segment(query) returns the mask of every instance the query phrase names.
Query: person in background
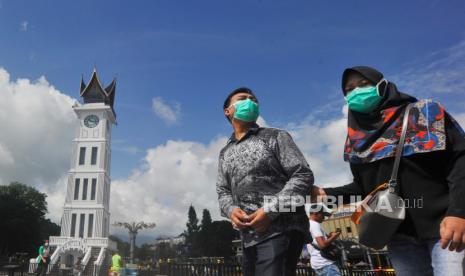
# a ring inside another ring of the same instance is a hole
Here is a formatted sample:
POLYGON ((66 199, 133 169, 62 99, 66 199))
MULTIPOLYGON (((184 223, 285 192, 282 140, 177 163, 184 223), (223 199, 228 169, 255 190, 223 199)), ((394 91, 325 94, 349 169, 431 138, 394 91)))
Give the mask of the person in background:
POLYGON ((113 276, 118 276, 120 275, 122 266, 123 266, 122 259, 118 252, 116 251, 115 251, 112 257, 112 265, 110 269, 110 272, 111 270, 113 276))
POLYGON ((80 276, 82 271, 82 257, 78 257, 76 262, 73 267, 73 275, 76 276, 80 276))
POLYGON ((38 264, 37 275, 40 276, 46 275, 48 267, 50 260, 50 254, 49 241, 45 240, 43 245, 39 247, 39 255, 37 258, 38 264))
POLYGON ((310 213, 309 217, 310 221, 310 233, 313 239, 313 241, 307 245, 308 251, 310 255, 310 263, 312 268, 315 272, 316 276, 341 276, 340 271, 338 267, 334 261, 326 258, 322 256, 321 251, 328 247, 332 243, 339 237, 341 232, 337 231, 332 233, 328 236, 325 232, 323 228, 321 223, 324 221, 325 217, 329 217, 330 213, 326 210, 324 205, 320 204, 313 204, 310 209, 310 213))
POLYGON ((353 177, 353 183, 339 187, 322 189, 314 186, 311 196, 343 196, 345 203, 349 203, 351 194, 365 197, 379 185, 389 180, 393 166, 396 147, 399 141, 404 113, 407 105, 412 105, 409 118, 405 145, 399 171, 399 195, 410 204, 406 210, 406 217, 388 243, 389 256, 397 276, 434 275, 461 276, 465 275, 464 264, 465 228, 465 133, 451 115, 438 103, 431 100, 418 100, 414 97, 399 91, 395 84, 385 79, 382 73, 373 68, 365 66, 358 66, 344 70, 342 77, 342 91, 348 105, 348 132, 345 145, 344 160, 349 162, 353 177))
POLYGON ((279 206, 288 204, 284 202, 278 202, 280 198, 290 198, 294 196, 304 197, 311 189, 313 182, 313 174, 303 155, 297 147, 289 133, 279 129, 259 127, 256 123, 259 115, 259 101, 249 88, 239 88, 230 93, 223 105, 224 114, 232 126, 234 131, 226 145, 220 152, 218 170, 217 190, 219 203, 222 215, 230 219, 234 227, 240 230, 243 249, 243 276, 272 276, 295 275, 297 262, 305 241, 309 240, 308 221, 303 203, 292 211, 280 212, 279 206), (276 199, 265 206, 265 197, 276 199))

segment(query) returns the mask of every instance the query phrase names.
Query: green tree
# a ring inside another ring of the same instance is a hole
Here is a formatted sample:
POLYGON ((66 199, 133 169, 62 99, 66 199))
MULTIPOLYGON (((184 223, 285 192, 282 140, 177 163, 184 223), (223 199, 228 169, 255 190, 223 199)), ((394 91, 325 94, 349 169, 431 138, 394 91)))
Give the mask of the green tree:
POLYGON ((208 227, 212 223, 212 219, 210 213, 208 209, 204 209, 203 211, 201 224, 201 228, 202 230, 208 227))
POLYGON ((41 222, 41 240, 45 240, 49 239, 50 236, 59 236, 60 234, 60 226, 53 222, 48 219, 43 219, 41 222))
POLYGON ((6 186, 0 186, 0 218, 1 216, 0 225, 0 252, 1 255, 8 255, 17 252, 26 252, 32 255, 36 255, 38 246, 46 239, 50 236, 59 234, 59 226, 45 218, 47 211, 46 195, 37 191, 35 188, 27 186, 18 182, 13 182, 6 186))
POLYGON ((169 244, 171 243, 165 242, 161 242, 163 243, 159 243, 155 246, 154 255, 157 260, 160 259, 175 258, 177 255, 176 251, 174 247, 169 244))
POLYGON ((129 255, 130 250, 130 246, 129 242, 126 242, 119 238, 119 237, 112 235, 111 236, 110 234, 109 239, 115 241, 117 244, 117 249, 119 253, 122 257, 128 257, 129 255))
POLYGON ((198 220, 196 212, 194 207, 192 205, 189 207, 188 216, 188 222, 186 223, 187 229, 183 234, 184 234, 188 251, 188 255, 191 257, 196 257, 200 254, 197 239, 198 241, 198 234, 200 230, 200 228, 198 224, 198 220))
POLYGON ((144 243, 146 244, 143 244, 139 247, 137 249, 135 253, 136 257, 142 262, 145 262, 154 258, 154 254, 153 245, 144 243))
POLYGON ((209 237, 207 232, 206 230, 212 223, 212 221, 210 213, 208 209, 204 209, 202 215, 202 219, 201 223, 200 230, 195 241, 194 240, 194 244, 198 250, 199 255, 202 256, 207 256, 207 253, 205 248, 203 245, 212 237, 209 237))
POLYGON ((238 232, 232 228, 232 224, 228 221, 224 220, 222 221, 214 221, 209 225, 203 229, 201 236, 203 236, 202 243, 202 250, 203 256, 214 257, 229 257, 234 255, 236 253, 233 251, 232 242, 233 240, 239 238, 238 232))

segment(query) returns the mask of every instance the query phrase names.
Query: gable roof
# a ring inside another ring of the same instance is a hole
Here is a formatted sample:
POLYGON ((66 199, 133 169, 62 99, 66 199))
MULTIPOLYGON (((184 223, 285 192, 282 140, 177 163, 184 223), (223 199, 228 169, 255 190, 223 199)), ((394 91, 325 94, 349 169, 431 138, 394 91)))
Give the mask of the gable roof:
POLYGON ((81 77, 80 89, 80 96, 84 99, 84 103, 89 103, 102 102, 113 107, 116 90, 116 77, 105 89, 103 86, 98 77, 96 69, 94 69, 90 80, 87 85, 81 77))

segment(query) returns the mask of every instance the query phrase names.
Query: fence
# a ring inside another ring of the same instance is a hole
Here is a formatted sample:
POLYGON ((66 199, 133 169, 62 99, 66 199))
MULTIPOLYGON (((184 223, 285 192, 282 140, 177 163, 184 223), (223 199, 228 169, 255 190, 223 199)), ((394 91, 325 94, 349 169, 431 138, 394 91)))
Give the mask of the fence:
POLYGON ((16 263, 0 262, 0 276, 7 275, 27 275, 27 263, 16 263))
MULTIPOLYGON (((242 276, 241 266, 234 264, 196 264, 186 263, 182 264, 178 263, 161 263, 159 274, 171 276, 242 276)), ((394 271, 377 270, 365 270, 361 269, 341 268, 341 276, 394 276, 396 275, 394 271)), ((296 271, 296 276, 314 276, 314 273, 310 267, 299 267, 296 271)), ((152 274, 148 271, 140 271, 139 276, 153 276, 156 274, 152 274)))
POLYGON ((241 269, 240 265, 218 264, 190 264, 160 264, 160 274, 164 275, 175 276, 173 275, 180 276, 242 276, 241 269))

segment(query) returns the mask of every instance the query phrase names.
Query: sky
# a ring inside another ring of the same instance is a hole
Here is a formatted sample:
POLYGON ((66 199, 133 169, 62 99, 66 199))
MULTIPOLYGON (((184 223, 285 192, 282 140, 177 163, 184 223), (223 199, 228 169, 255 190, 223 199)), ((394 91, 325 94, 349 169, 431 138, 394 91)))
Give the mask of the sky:
MULTIPOLYGON (((316 178, 315 184, 323 187, 347 184, 351 178, 348 166, 341 158, 346 131, 347 108, 340 90, 340 76, 345 68, 357 65, 367 65, 377 68, 402 91, 421 98, 431 98, 441 102, 458 121, 465 125, 465 28, 465 1, 357 1, 264 0, 140 1, 43 1, 0 0, 0 184, 5 185, 16 180, 35 187, 48 194, 49 218, 60 223, 72 144, 77 124, 71 105, 78 99, 81 75, 88 82, 94 67, 104 85, 117 78, 115 108, 118 124, 113 130, 111 175, 112 181, 111 207, 112 221, 131 220, 154 221, 158 226, 147 235, 177 235, 184 229, 189 205, 194 205, 200 217, 202 208, 209 208, 214 219, 220 219, 215 189, 218 153, 231 133, 231 127, 222 115, 222 104, 227 94, 237 87, 248 86, 256 93, 261 105, 260 125, 282 128, 290 132, 308 160, 316 178)), ((113 234, 123 231, 112 228, 113 234)))

